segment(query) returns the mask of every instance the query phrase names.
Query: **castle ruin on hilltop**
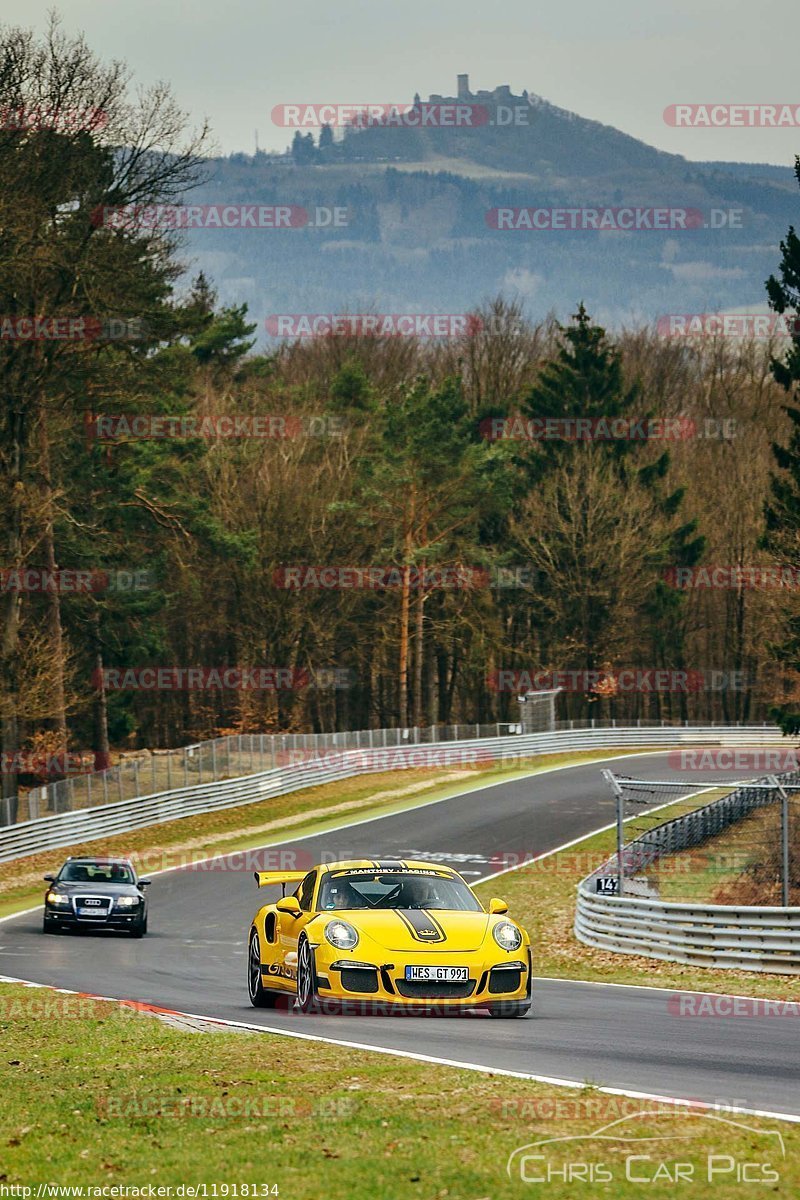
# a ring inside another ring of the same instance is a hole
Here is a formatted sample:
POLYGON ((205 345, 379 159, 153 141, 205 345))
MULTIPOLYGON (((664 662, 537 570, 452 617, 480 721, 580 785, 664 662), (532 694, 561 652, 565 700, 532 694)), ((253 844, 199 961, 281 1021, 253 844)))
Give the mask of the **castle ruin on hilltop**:
POLYGON ((523 104, 529 103, 529 95, 526 88, 519 97, 513 94, 509 85, 501 85, 491 90, 481 90, 475 93, 470 92, 468 74, 458 74, 457 79, 457 97, 434 94, 429 95, 429 103, 444 103, 451 102, 456 98, 462 102, 473 102, 489 104, 503 104, 511 106, 516 103, 523 104))

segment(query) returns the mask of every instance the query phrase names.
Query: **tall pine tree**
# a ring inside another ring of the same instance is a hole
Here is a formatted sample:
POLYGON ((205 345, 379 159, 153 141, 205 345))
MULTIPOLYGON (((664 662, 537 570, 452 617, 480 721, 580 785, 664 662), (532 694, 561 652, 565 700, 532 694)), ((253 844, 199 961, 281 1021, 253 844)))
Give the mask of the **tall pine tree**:
MULTIPOLYGON (((800 318, 800 239, 791 225, 785 239, 780 244, 781 258, 778 277, 771 275, 766 284, 770 306, 777 314, 794 316, 794 332, 790 349, 783 358, 773 358, 771 364, 773 376, 789 398, 784 410, 792 422, 788 445, 773 444, 773 454, 778 470, 772 477, 770 492, 765 508, 766 528, 764 546, 785 564, 795 566, 800 565, 800 335, 797 331, 800 318)), ((784 642, 774 648, 779 660, 795 671, 800 670, 800 612, 789 617, 784 642)), ((800 734, 800 702, 773 709, 772 714, 786 735, 800 734)), ((800 184, 800 156, 795 160, 795 174, 800 184)))

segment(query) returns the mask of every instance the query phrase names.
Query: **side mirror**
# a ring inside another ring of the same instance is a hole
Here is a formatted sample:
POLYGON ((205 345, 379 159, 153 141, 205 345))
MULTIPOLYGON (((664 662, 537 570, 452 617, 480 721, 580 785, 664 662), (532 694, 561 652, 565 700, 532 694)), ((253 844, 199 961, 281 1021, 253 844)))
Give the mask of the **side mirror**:
POLYGON ((137 886, 141 888, 148 887, 150 886, 152 881, 149 879, 139 879, 137 886))
POLYGON ((508 906, 506 902, 501 899, 495 897, 490 900, 489 909, 489 913, 492 915, 497 915, 506 914, 508 911, 508 906))
POLYGON ((55 876, 51 874, 47 874, 43 876, 44 881, 51 883, 55 882, 55 876))
POLYGON ((296 918, 301 915, 302 910, 298 901, 295 896, 284 897, 277 901, 276 905, 276 909, 281 912, 296 918))

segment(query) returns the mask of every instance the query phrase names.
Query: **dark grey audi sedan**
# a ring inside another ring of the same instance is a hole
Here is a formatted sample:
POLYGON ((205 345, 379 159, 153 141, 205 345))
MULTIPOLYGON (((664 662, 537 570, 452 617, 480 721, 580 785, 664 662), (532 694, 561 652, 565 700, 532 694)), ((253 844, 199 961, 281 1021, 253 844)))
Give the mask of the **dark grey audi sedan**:
POLYGON ((108 929, 129 931, 133 937, 140 938, 147 932, 147 902, 143 891, 151 882, 146 879, 138 879, 132 863, 125 859, 79 857, 67 859, 57 875, 45 875, 44 879, 50 884, 44 903, 43 932, 51 933, 67 929, 108 929))

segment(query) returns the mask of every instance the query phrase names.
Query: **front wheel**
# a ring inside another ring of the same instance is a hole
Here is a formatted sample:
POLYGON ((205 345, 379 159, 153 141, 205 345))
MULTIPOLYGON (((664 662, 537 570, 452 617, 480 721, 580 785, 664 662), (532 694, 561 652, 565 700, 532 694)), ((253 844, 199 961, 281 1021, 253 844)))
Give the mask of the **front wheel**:
POLYGON ((512 1001, 502 1002, 490 1005, 488 1009, 490 1016, 494 1018, 516 1018, 525 1016, 530 1010, 531 1005, 529 1000, 516 1002, 512 1001))
POLYGON ((309 1013, 316 1011, 320 1005, 316 990, 316 976, 313 952, 307 938, 303 935, 300 940, 298 948, 297 973, 297 1003, 302 1012, 309 1013))
POLYGON ((276 994, 265 989, 262 982, 260 944, 258 933, 255 929, 251 932, 248 957, 248 992, 251 1005, 258 1008, 274 1008, 278 998, 276 994))

